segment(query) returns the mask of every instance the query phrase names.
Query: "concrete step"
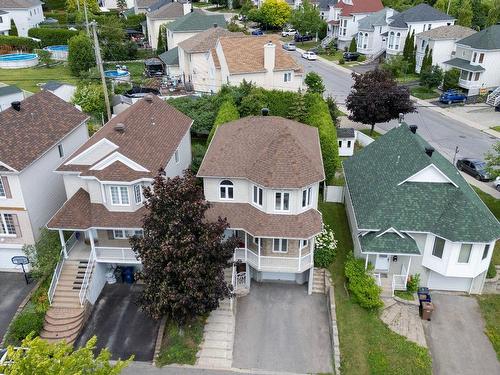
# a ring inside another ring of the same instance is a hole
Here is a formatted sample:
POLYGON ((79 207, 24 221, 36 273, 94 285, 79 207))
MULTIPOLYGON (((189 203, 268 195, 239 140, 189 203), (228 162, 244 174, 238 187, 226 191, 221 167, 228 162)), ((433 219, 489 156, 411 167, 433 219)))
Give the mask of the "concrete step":
POLYGON ((233 318, 233 313, 230 311, 218 309, 213 311, 210 314, 210 316, 214 315, 215 316, 223 316, 233 318))
POLYGON ((76 317, 60 318, 53 318, 47 315, 45 317, 44 322, 53 326, 58 326, 71 325, 71 324, 83 321, 83 314, 81 315, 76 317))
POLYGON ((204 336, 205 341, 220 341, 231 342, 231 344, 233 340, 233 336, 231 333, 219 331, 205 331, 204 336))
POLYGON ((70 331, 74 329, 80 329, 83 323, 83 317, 72 322, 68 320, 66 324, 62 324, 62 320, 61 322, 56 322, 56 324, 52 324, 50 319, 49 317, 49 320, 45 320, 44 326, 44 330, 48 332, 58 333, 61 332, 65 332, 70 331))
POLYGON ((79 332, 81 328, 81 323, 76 326, 69 326, 64 329, 60 326, 51 327, 50 325, 45 326, 40 335, 42 338, 57 339, 61 339, 70 337, 79 332))
POLYGON ((84 312, 83 308, 79 306, 76 308, 59 308, 53 306, 47 311, 46 316, 56 319, 61 318, 75 317, 83 316, 84 312))
POLYGON ((211 348, 207 348, 203 347, 196 355, 200 358, 206 357, 204 358, 219 358, 228 360, 232 360, 232 350, 221 349, 211 348))
POLYGON ((77 303, 73 302, 53 302, 52 305, 53 307, 60 308, 75 308, 80 307, 80 302, 79 299, 77 303))
POLYGON ((203 348, 206 349, 213 349, 228 350, 232 350, 233 346, 233 342, 229 341, 219 340, 212 340, 206 339, 203 343, 203 348))
POLYGON ((79 297, 79 294, 80 290, 78 289, 63 289, 57 288, 54 296, 56 297, 60 296, 71 297, 79 297))
MULTIPOLYGON (((231 324, 235 323, 234 322, 232 315, 222 315, 211 313, 208 318, 206 322, 213 323, 231 324)), ((224 313, 227 313, 227 311, 224 311, 224 313)))
POLYGON ((231 368, 232 364, 232 360, 223 359, 219 358, 199 358, 199 359, 197 363, 199 367, 207 368, 222 369, 226 369, 231 368))
POLYGON ((234 326, 230 324, 220 323, 211 323, 206 325, 204 331, 207 332, 216 332, 233 333, 234 331, 234 326))
POLYGON ((53 303, 62 302, 78 302, 79 304, 79 296, 78 294, 64 295, 57 295, 57 294, 54 296, 53 303))
POLYGON ((40 335, 41 338, 50 343, 56 343, 64 340, 67 344, 73 344, 78 336, 79 335, 79 331, 71 335, 64 337, 44 337, 44 331, 42 331, 40 335))

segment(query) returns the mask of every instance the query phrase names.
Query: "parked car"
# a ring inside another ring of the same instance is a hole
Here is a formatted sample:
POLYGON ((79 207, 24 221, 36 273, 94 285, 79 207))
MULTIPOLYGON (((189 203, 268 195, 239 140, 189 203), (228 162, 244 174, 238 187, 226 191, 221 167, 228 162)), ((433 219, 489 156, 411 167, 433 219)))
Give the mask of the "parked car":
POLYGON ((289 28, 291 29, 286 29, 281 32, 282 37, 290 36, 294 36, 296 33, 296 31, 297 30, 289 28))
POLYGON ((345 52, 343 55, 343 59, 346 61, 357 61, 360 55, 358 52, 345 52))
POLYGON ((254 30, 251 33, 251 35, 257 36, 261 36, 265 34, 264 33, 262 30, 258 29, 254 30))
POLYGON ((302 54, 302 58, 304 58, 311 61, 317 60, 317 54, 312 51, 307 51, 303 53, 302 54))
POLYGON ((308 34, 302 35, 301 34, 297 32, 294 37, 295 42, 298 42, 309 41, 313 39, 313 36, 308 34))
POLYGON ((494 180, 493 184, 496 190, 499 191, 500 191, 500 177, 498 177, 494 180))
POLYGON ((458 91, 454 90, 448 90, 441 95, 439 99, 440 102, 450 104, 454 103, 459 102, 465 103, 467 99, 466 95, 458 91))
POLYGON ((283 43, 283 48, 288 51, 294 51, 296 50, 296 46, 294 42, 283 43))
POLYGON ((464 172, 474 177, 480 181, 489 181, 492 179, 490 175, 486 170, 486 163, 482 161, 474 159, 463 158, 457 161, 456 165, 459 170, 464 172))

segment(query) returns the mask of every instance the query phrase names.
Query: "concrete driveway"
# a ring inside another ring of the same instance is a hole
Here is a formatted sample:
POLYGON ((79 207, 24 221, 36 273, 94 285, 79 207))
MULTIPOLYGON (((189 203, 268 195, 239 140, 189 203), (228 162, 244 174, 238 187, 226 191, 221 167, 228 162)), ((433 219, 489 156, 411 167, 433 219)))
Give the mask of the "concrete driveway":
POLYGON ((37 282, 33 281, 27 285, 22 273, 8 272, 0 272, 0 343, 14 315, 22 301, 28 294, 37 282))
POLYGON ((125 359, 134 354, 136 361, 149 361, 153 359, 155 343, 160 322, 151 318, 145 313, 141 311, 136 303, 141 287, 137 285, 119 284, 105 286, 93 309, 88 321, 74 346, 81 347, 93 336, 97 335, 97 352, 105 347, 110 350, 113 359, 125 359))
POLYGON ((433 373, 437 375, 457 375, 500 374, 500 365, 489 339, 484 333, 484 324, 478 304, 474 297, 433 293, 432 298, 435 308, 431 322, 424 321, 424 329, 433 360, 433 373))
POLYGON ((326 297, 321 294, 307 295, 307 287, 293 284, 265 283, 252 282, 250 294, 238 299, 233 355, 233 367, 247 369, 260 369, 274 371, 285 371, 297 373, 332 373, 332 352, 329 331, 326 297))

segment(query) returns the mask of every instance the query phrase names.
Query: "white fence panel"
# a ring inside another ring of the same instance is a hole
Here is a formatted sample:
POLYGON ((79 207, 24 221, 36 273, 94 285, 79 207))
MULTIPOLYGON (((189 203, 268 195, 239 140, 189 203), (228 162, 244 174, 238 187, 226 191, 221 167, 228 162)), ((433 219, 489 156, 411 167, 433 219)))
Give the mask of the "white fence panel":
POLYGON ((325 200, 326 202, 330 202, 343 203, 344 191, 344 187, 342 186, 326 186, 325 191, 325 200))
POLYGON ((361 132, 356 130, 356 138, 359 143, 364 147, 374 142, 374 139, 367 135, 361 132))

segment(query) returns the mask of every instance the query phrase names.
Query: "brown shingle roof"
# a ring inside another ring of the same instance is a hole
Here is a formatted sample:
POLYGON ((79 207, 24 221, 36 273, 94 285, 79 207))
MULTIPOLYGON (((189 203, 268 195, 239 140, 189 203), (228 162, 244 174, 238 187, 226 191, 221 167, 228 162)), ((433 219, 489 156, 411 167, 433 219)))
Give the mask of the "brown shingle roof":
POLYGON ((277 237, 298 238, 307 239, 321 232, 322 228, 322 220, 321 215, 316 209, 310 209, 300 214, 296 215, 267 214, 249 204, 243 203, 221 203, 217 202, 212 204, 206 214, 207 221, 216 221, 218 217, 227 218, 230 228, 239 229, 243 229, 254 236, 261 237, 277 237))
POLYGON ((325 179, 317 128, 279 117, 271 116, 260 117, 250 116, 223 125, 218 128, 200 167, 198 177, 212 177, 245 178, 270 188, 301 188, 325 179))
POLYGON ((148 13, 147 16, 152 19, 160 19, 171 20, 179 18, 184 16, 184 7, 182 3, 177 2, 173 2, 164 5, 157 9, 148 13))
MULTIPOLYGON (((101 140, 106 139, 119 147, 111 152, 118 152, 149 170, 146 175, 153 177, 160 168, 164 168, 178 147, 181 140, 189 130, 192 123, 191 119, 156 96, 148 96, 151 100, 141 99, 112 119, 95 134, 67 160, 70 160, 101 140), (118 132, 113 128, 120 123, 124 124, 125 128, 124 132, 118 132)), ((138 172, 129 168, 121 163, 114 165, 118 169, 112 170, 112 165, 100 171, 90 170, 97 162, 90 165, 83 165, 63 164, 56 170, 61 171, 78 171, 85 175, 93 175, 108 181, 111 177, 116 181, 133 181, 138 175, 146 177, 144 172, 138 172)))
POLYGON ((267 42, 272 41, 276 45, 275 49, 276 53, 274 70, 288 70, 301 71, 301 67, 292 56, 282 49, 279 40, 276 36, 271 36, 267 35, 261 37, 257 36, 229 37, 222 37, 219 39, 230 74, 237 74, 265 72, 264 63, 264 46, 267 42))
POLYGON ((221 37, 240 37, 245 34, 238 32, 233 33, 221 27, 217 26, 218 27, 213 27, 181 42, 177 45, 188 53, 198 53, 207 52, 216 46, 217 41, 221 37))
POLYGON ((56 213, 46 226, 51 229, 65 229, 86 230, 90 228, 142 228, 143 218, 146 213, 146 208, 142 207, 134 212, 124 212, 110 211, 102 204, 91 203, 89 195, 84 189, 79 189, 56 213))
POLYGON ((66 102, 48 91, 43 91, 24 99, 21 103, 21 111, 16 111, 11 107, 0 113, 0 161, 19 171, 27 167, 46 152, 53 147, 71 132, 88 119, 88 116, 77 109, 71 104, 66 102))
POLYGON ((461 39, 469 36, 477 32, 467 27, 462 26, 458 25, 449 25, 447 26, 442 26, 429 30, 420 33, 415 36, 420 37, 425 37, 436 40, 441 39, 445 40, 450 39, 461 39))

